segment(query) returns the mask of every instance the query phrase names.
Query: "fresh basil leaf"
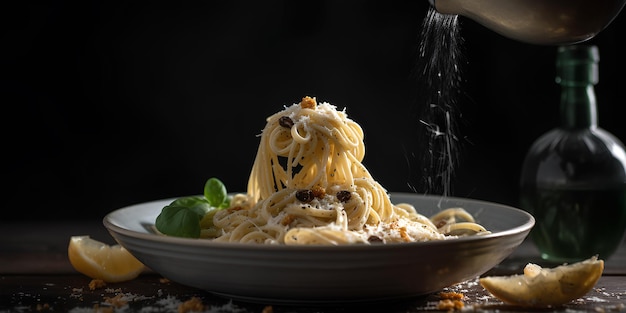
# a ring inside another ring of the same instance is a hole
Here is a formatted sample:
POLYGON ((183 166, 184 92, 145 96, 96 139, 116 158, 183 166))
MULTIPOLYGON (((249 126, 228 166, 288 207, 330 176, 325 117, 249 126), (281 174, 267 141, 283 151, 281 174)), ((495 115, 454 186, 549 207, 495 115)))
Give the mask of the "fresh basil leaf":
POLYGON ((202 227, 212 227, 212 218, 216 211, 228 207, 231 201, 224 184, 218 178, 209 178, 205 184, 203 196, 191 196, 179 198, 173 201, 168 205, 164 207, 155 222, 155 226, 161 233, 172 236, 196 238, 200 237, 202 227))
POLYGON ((215 178, 209 178, 205 184, 204 189, 204 195, 210 205, 217 208, 223 208, 229 206, 229 200, 226 187, 219 179, 215 178))
POLYGON ((176 206, 185 207, 197 213, 201 217, 205 215, 211 208, 211 206, 205 198, 197 196, 189 196, 187 197, 179 198, 173 201, 169 206, 176 206))
POLYGON ((222 209, 230 207, 230 202, 231 198, 227 196, 220 206, 217 208, 222 209))
POLYGON ((183 206, 171 205, 164 207, 159 215, 156 219, 155 226, 161 233, 172 236, 194 238, 198 238, 201 232, 199 223, 201 216, 191 209, 183 206))

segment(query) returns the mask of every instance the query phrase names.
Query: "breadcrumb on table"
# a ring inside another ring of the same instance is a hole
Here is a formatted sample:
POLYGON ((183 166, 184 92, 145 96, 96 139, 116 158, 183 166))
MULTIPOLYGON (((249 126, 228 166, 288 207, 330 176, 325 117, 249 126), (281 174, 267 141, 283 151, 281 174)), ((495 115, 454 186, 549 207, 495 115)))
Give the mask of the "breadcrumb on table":
POLYGON ((102 288, 106 286, 106 282, 100 279, 92 279, 89 283, 88 288, 93 291, 94 290, 100 288, 102 288))
POLYGON ((126 305, 128 302, 129 301, 125 300, 123 294, 117 294, 116 296, 112 297, 105 297, 105 302, 110 304, 114 307, 116 308, 120 308, 126 305))
POLYGON ((464 308, 464 302, 462 301, 464 298, 464 294, 455 292, 442 292, 438 294, 441 299, 437 305, 437 310, 448 310, 446 311, 460 310, 464 308))
POLYGON ((37 304, 36 309, 36 311, 40 312, 41 311, 46 311, 50 310, 50 305, 48 303, 45 303, 41 304, 37 304))
POLYGON ((464 295, 463 293, 453 292, 440 292, 439 295, 440 298, 443 299, 459 300, 463 300, 465 296, 464 295))
POLYGON ((159 282, 164 284, 172 282, 169 279, 162 277, 160 279, 159 277, 159 282))
POLYGON ((441 300, 440 300, 437 306, 437 310, 459 310, 463 308, 464 307, 464 303, 459 300, 443 299, 441 300))
POLYGON ((178 307, 178 313, 199 312, 204 311, 204 304, 203 304, 201 299, 197 297, 193 297, 188 300, 181 303, 178 307))

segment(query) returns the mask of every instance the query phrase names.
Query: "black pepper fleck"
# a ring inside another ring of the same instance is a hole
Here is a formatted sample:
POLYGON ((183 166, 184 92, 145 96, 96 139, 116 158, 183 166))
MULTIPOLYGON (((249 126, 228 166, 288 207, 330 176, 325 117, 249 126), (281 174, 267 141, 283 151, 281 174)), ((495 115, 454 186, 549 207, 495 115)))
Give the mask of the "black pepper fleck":
POLYGON ((339 201, 344 202, 348 202, 351 198, 351 192, 349 191, 343 190, 338 192, 337 192, 336 196, 339 201))
POLYGON ((291 128, 294 124, 293 120, 287 116, 283 116, 279 118, 279 125, 286 128, 291 128))
POLYGON ((307 203, 313 200, 314 196, 312 190, 298 190, 295 195, 298 200, 302 202, 307 203))
POLYGON ((368 242, 369 242, 373 244, 384 243, 384 241, 379 237, 373 235, 368 238, 368 242))

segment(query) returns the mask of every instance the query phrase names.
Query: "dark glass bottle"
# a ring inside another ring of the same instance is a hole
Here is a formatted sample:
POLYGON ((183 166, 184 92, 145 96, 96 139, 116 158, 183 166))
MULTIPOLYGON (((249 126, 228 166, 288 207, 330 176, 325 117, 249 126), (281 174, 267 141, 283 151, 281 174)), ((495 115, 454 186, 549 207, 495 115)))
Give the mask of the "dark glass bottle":
POLYGON ((576 262, 596 255, 607 260, 619 245, 626 229, 626 154, 623 144, 615 137, 598 126, 594 86, 598 81, 599 52, 596 46, 575 45, 558 47, 556 82, 561 86, 560 126, 539 137, 530 148, 524 161, 521 174, 521 207, 536 217, 536 224, 530 235, 540 252, 543 259, 556 262, 576 262))

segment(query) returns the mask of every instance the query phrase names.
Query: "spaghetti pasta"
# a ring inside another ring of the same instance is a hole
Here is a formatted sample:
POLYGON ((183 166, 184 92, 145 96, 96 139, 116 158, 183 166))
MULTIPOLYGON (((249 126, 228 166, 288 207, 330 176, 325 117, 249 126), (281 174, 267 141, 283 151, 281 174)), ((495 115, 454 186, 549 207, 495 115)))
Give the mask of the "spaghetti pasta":
POLYGON ((383 243, 440 240, 451 237, 450 233, 489 233, 486 229, 475 222, 470 214, 461 209, 444 210, 432 219, 419 214, 413 206, 407 203, 393 204, 387 192, 370 174, 362 162, 365 154, 363 129, 357 123, 347 117, 346 112, 337 110, 335 106, 325 102, 318 104, 315 98, 304 97, 301 102, 286 107, 281 111, 268 117, 266 125, 262 132, 255 160, 249 177, 247 194, 237 194, 232 200, 230 208, 216 212, 212 222, 217 231, 213 241, 297 245, 316 244, 383 243))

